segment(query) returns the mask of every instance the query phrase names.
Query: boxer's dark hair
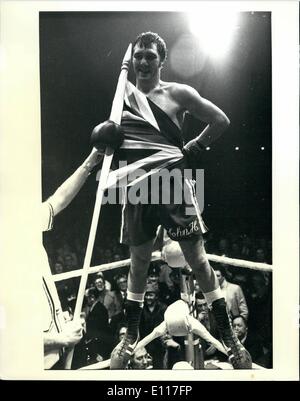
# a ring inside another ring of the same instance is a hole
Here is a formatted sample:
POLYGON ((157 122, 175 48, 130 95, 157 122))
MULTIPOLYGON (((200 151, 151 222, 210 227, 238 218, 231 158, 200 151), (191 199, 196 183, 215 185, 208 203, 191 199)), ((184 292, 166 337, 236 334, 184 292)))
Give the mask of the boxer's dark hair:
POLYGON ((145 46, 143 47, 147 47, 152 43, 153 43, 157 45, 158 54, 160 55, 161 61, 162 62, 166 61, 167 55, 167 49, 165 41, 156 33, 152 32, 148 31, 150 32, 145 32, 138 35, 133 43, 133 49, 138 44, 145 46))

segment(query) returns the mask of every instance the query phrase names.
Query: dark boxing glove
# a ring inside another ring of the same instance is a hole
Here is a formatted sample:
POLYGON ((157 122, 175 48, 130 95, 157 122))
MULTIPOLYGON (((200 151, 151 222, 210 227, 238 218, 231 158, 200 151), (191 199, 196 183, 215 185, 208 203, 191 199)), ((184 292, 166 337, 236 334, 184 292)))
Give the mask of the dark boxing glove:
POLYGON ((104 151, 107 146, 111 147, 113 150, 117 150, 122 144, 124 140, 124 134, 121 126, 117 124, 112 121, 108 120, 96 126, 93 130, 91 136, 91 142, 94 147, 100 151, 104 151))
POLYGON ((194 169, 201 168, 201 153, 207 148, 202 144, 200 143, 198 138, 196 138, 192 140, 185 144, 182 150, 183 154, 186 156, 189 166, 190 167, 194 169))

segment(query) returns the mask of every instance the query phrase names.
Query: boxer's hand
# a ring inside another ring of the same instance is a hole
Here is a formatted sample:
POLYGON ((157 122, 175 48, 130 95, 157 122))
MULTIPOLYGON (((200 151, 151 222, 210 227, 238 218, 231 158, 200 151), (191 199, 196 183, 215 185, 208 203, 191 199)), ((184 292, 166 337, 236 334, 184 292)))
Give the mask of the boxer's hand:
POLYGON ((188 161, 190 167, 194 169, 200 168, 201 157, 201 153, 205 150, 205 146, 200 143, 198 138, 195 138, 187 143, 183 148, 183 153, 186 157, 188 161))
POLYGON ((106 147, 108 146, 115 150, 119 148, 122 144, 124 139, 124 133, 121 126, 111 121, 108 120, 96 126, 93 130, 91 136, 91 142, 93 146, 101 152, 104 152, 106 147))

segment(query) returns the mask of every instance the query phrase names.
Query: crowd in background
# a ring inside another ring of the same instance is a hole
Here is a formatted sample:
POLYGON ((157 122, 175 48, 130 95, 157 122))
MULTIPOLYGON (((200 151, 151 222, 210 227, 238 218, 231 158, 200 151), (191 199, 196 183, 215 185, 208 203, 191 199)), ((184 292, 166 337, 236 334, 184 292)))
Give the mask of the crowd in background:
MULTIPOLYGON (((272 368, 272 274, 253 270, 212 263, 225 298, 234 330, 251 354, 254 362, 266 368, 272 368)), ((125 334, 127 323, 124 307, 126 298, 128 266, 108 271, 96 273, 89 276, 82 313, 82 318, 85 325, 85 333, 80 343, 76 346, 73 361, 73 369, 108 359, 112 350, 125 334)), ((180 298, 180 269, 171 269, 163 260, 150 263, 145 298, 140 327, 140 337, 144 337, 163 321, 166 308, 180 298)), ((265 263, 272 263, 272 241, 265 237, 254 238, 244 234, 215 235, 208 233, 205 238, 207 253, 220 255, 265 263)), ((135 369, 170 369, 178 362, 184 360, 184 338, 166 335, 151 342, 146 348, 138 351, 132 358, 128 368, 135 369)), ((74 243, 62 237, 60 246, 48 246, 50 265, 53 275, 82 268, 85 251, 84 245, 78 238, 74 243)), ((99 245, 95 244, 93 266, 129 258, 129 251, 126 246, 119 244, 117 240, 107 238, 99 245)), ((67 318, 71 318, 74 310, 80 277, 56 282, 62 306, 67 318)), ((211 333, 214 337, 219 338, 215 322, 206 302, 195 281, 194 315, 211 333)), ((209 344, 200 341, 201 352, 205 361, 217 360, 224 361, 225 357, 209 344)))

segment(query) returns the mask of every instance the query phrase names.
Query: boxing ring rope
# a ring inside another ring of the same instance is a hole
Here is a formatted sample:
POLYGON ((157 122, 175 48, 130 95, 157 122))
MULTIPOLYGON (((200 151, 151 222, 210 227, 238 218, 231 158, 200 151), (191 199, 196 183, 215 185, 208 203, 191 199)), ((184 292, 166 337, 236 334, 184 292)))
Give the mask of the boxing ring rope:
MULTIPOLYGON (((92 267, 89 268, 88 273, 88 274, 92 274, 96 273, 115 269, 123 267, 128 267, 130 264, 130 258, 119 261, 103 264, 92 267)), ((74 270, 67 272, 53 275, 53 280, 56 282, 72 278, 81 276, 83 269, 77 269, 79 270, 74 270)), ((157 251, 152 253, 152 256, 151 261, 156 261, 161 260, 161 252, 157 251)))
MULTIPOLYGON (((248 261, 246 260, 229 258, 229 257, 215 255, 211 254, 207 254, 208 260, 212 262, 224 264, 232 266, 237 267, 245 268, 258 271, 269 272, 273 272, 273 266, 269 264, 248 261)), ((111 270, 118 268, 127 267, 130 265, 130 258, 124 260, 103 264, 92 267, 89 268, 88 273, 91 274, 111 270)), ((56 282, 81 276, 83 269, 80 269, 67 272, 53 275, 53 280, 56 282)), ((156 261, 163 260, 160 250, 152 253, 151 261, 156 261)))
POLYGON ((225 264, 228 265, 236 267, 248 268, 248 269, 260 271, 271 272, 273 269, 272 265, 265 263, 253 262, 245 260, 239 259, 230 258, 225 256, 220 256, 211 254, 207 254, 208 260, 212 262, 225 264))

